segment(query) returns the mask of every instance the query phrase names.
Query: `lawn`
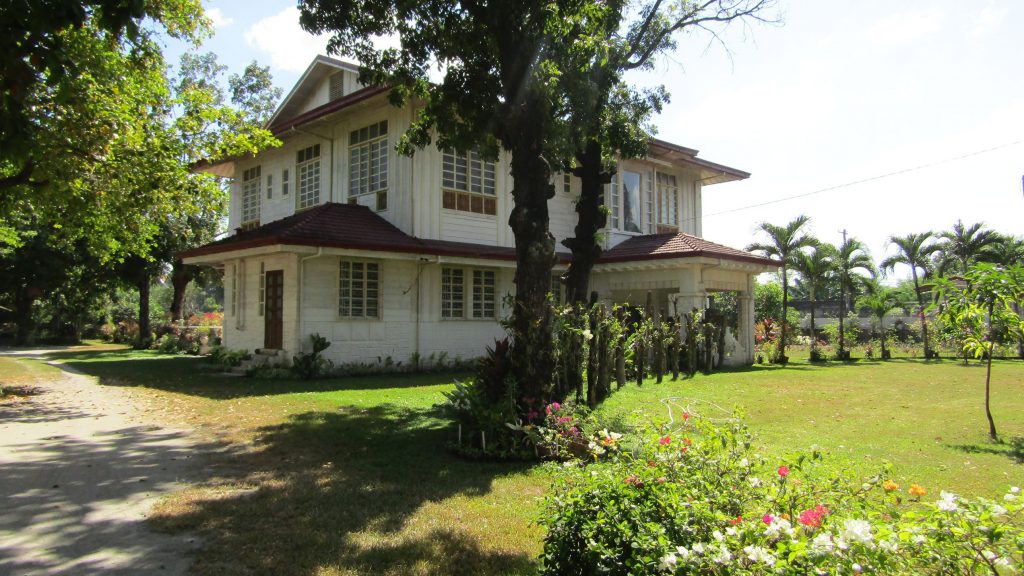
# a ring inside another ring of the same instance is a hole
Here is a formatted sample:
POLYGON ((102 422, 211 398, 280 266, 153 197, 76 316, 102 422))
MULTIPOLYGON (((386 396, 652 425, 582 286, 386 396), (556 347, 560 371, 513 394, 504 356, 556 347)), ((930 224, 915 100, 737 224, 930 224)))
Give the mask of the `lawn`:
MULTIPOLYGON (((210 463, 214 481, 170 498, 161 505, 154 520, 163 530, 198 530, 208 542, 195 567, 202 574, 531 574, 543 532, 531 522, 549 480, 540 466, 465 462, 446 452, 443 445, 456 433, 433 409, 454 375, 405 375, 298 382, 233 378, 212 373, 199 359, 120 350, 69 351, 53 356, 109 385, 132 386, 162 408, 167 419, 192 423, 226 448, 210 463)), ((867 361, 819 366, 797 361, 786 368, 761 366, 639 388, 632 385, 614 395, 596 414, 608 422, 666 418, 665 398, 709 417, 723 416, 739 405, 767 453, 783 462, 789 452, 817 446, 829 451, 832 465, 867 474, 891 460, 898 483, 920 482, 936 495, 941 487, 966 495, 995 495, 1024 480, 1019 445, 989 443, 982 405, 984 369, 974 363, 966 367, 953 359, 936 362, 903 359, 887 362, 867 361)), ((993 404, 996 422, 1004 439, 1024 436, 1024 362, 997 361, 993 368, 993 404)), ((11 360, 0 357, 0 374, 6 374, 11 360)))

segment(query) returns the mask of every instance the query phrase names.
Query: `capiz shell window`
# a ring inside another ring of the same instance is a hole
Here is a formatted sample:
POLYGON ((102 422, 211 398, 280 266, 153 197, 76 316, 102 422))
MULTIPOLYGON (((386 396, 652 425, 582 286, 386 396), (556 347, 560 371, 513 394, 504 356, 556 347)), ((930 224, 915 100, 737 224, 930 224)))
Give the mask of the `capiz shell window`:
POLYGON ((299 209, 307 208, 319 204, 320 198, 321 169, 320 160, 320 145, 316 144, 297 152, 296 163, 297 189, 296 203, 299 209))
POLYGON ((339 298, 338 315, 342 318, 379 318, 380 308, 380 263, 372 262, 345 260, 341 260, 339 264, 339 298))
POLYGON ((241 222, 243 226, 247 224, 258 223, 260 219, 260 204, 261 166, 256 166, 243 172, 242 187, 241 212, 241 222))
POLYGON ((488 215, 496 214, 495 162, 485 160, 476 152, 461 154, 451 151, 443 151, 442 156, 442 208, 488 215))
POLYGON ((387 210, 388 170, 388 121, 382 121, 350 132, 349 169, 350 174, 348 196, 350 200, 369 194, 376 194, 375 203, 377 211, 387 210))

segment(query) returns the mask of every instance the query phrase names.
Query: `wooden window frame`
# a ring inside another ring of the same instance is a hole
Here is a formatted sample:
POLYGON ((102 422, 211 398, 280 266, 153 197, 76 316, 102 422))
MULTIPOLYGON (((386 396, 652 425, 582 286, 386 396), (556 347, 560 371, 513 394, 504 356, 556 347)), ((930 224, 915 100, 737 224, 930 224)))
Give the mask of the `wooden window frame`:
POLYGON ((349 143, 349 180, 347 197, 350 203, 358 203, 359 196, 374 195, 375 210, 379 212, 386 210, 388 205, 387 196, 389 185, 389 125, 387 120, 382 120, 350 132, 349 143))
POLYGON ((441 173, 442 205, 443 209, 465 212, 487 216, 497 216, 497 175, 496 162, 484 159, 475 151, 460 153, 445 149, 441 154, 441 173))
POLYGON ((296 156, 296 195, 295 199, 296 205, 296 210, 302 210, 314 207, 320 203, 322 187, 321 152, 319 143, 297 151, 296 156))
POLYGON ((379 261, 371 260, 340 258, 338 262, 337 287, 337 319, 342 320, 380 320, 382 311, 382 295, 381 291, 382 265, 379 261), (356 279, 354 273, 357 267, 362 267, 362 278, 356 279), (354 313, 356 308, 354 304, 357 299, 360 300, 360 313, 354 313), (362 296, 355 295, 357 280, 362 285, 357 287, 362 296), (371 266, 373 274, 376 278, 371 278, 371 266), (348 277, 345 276, 347 266, 348 277), (372 308, 373 314, 369 313, 372 308))

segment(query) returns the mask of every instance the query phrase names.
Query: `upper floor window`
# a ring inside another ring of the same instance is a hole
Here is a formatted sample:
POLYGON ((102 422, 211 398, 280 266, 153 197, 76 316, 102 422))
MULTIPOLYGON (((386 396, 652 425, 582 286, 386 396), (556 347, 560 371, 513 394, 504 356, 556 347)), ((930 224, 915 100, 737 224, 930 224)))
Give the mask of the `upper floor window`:
POLYGON ((460 154, 450 151, 444 151, 442 155, 442 204, 444 208, 481 214, 494 215, 496 210, 495 163, 483 159, 475 152, 460 154))
POLYGON ((297 194, 296 200, 298 209, 308 208, 319 204, 320 200, 321 169, 320 162, 320 145, 316 144, 297 152, 296 160, 297 194))
POLYGON ((281 195, 286 196, 289 194, 290 178, 289 170, 287 169, 282 170, 281 187, 281 195))
POLYGON ((621 222, 622 226, 620 229, 627 232, 641 232, 641 176, 639 172, 625 171, 622 174, 621 183, 622 217, 621 222))
POLYGON ((260 200, 261 166, 256 166, 243 172, 241 206, 241 223, 243 227, 249 224, 258 224, 260 217, 260 200))
POLYGON ((341 260, 339 266, 339 297, 338 316, 345 318, 379 318, 380 288, 380 270, 379 263, 359 261, 341 260))
POLYGON ((266 199, 272 199, 273 195, 273 174, 268 174, 266 177, 266 199))
POLYGON ((657 182, 658 212, 658 219, 659 231, 663 226, 679 228, 679 212, 678 201, 679 191, 675 175, 657 172, 656 176, 657 182))
POLYGON ((388 121, 382 121, 351 132, 349 148, 350 161, 349 165, 350 177, 348 194, 350 201, 362 195, 375 194, 375 204, 378 211, 387 210, 388 168, 388 121))

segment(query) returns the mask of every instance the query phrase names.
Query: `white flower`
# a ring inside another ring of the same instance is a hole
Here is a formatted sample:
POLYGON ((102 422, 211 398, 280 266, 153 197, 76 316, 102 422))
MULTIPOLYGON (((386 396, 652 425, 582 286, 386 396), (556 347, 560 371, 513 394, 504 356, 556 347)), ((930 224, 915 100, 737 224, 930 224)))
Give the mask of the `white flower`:
POLYGON ((955 494, 944 491, 942 491, 940 495, 941 499, 935 503, 938 509, 944 511, 949 512, 956 511, 958 507, 957 503, 956 505, 957 497, 955 494))
POLYGON ((913 540, 912 540, 914 544, 919 545, 925 544, 927 542, 927 538, 923 535, 918 534, 914 536, 913 540))
POLYGON ((832 541, 831 536, 827 533, 821 533, 811 541, 811 552, 818 555, 823 555, 831 553, 834 549, 834 545, 832 541))
POLYGON ((1001 557, 995 560, 993 564, 996 571, 999 576, 1008 576, 1019 573, 1013 565, 1009 558, 1001 557))
POLYGON ((773 539, 778 537, 783 533, 791 536, 795 531, 792 527, 791 523, 787 519, 777 517, 765 528, 765 535, 769 538, 773 539))
POLYGON ((864 570, 863 569, 860 564, 856 563, 854 563, 851 567, 852 568, 853 572, 858 574, 862 572, 864 570))
POLYGON ((678 546, 677 550, 679 558, 685 561, 689 560, 691 555, 691 551, 684 546, 678 546))
POLYGON ((699 555, 703 555, 706 549, 705 544, 698 542, 693 545, 691 549, 694 554, 699 555))
POLYGON ((582 336, 583 336, 585 340, 590 341, 593 337, 593 335, 589 328, 584 330, 583 329, 582 336))
POLYGON ((743 458, 739 463, 740 466, 745 468, 749 467, 749 462, 747 458, 743 458))
POLYGON ((1010 493, 1015 494, 1020 494, 1021 492, 1021 488, 1015 486, 1010 488, 1010 493))
POLYGON ((843 539, 864 544, 870 544, 873 539, 871 532, 871 525, 868 521, 862 520, 846 520, 841 535, 843 539))
POLYGON ((663 556, 659 564, 659 570, 666 571, 673 571, 677 564, 677 558, 675 554, 671 553, 668 553, 664 556, 663 556))
POLYGON ((734 537, 738 534, 738 530, 734 527, 728 527, 730 528, 726 528, 725 534, 730 537, 734 537))
POLYGON ((712 535, 716 541, 721 542, 724 540, 724 536, 721 531, 715 530, 712 535))
POLYGON ((982 555, 984 559, 990 562, 996 559, 998 556, 996 553, 990 550, 983 550, 982 555))
POLYGON ((748 478, 748 481, 752 488, 756 488, 760 487, 761 483, 761 480, 756 477, 752 476, 748 478))
POLYGON ((718 552, 713 559, 716 563, 721 564, 728 564, 732 560, 733 556, 730 552, 725 546, 721 546, 718 552))
POLYGON ((897 540, 890 539, 879 541, 879 547, 883 549, 884 551, 893 553, 897 552, 899 548, 897 540))
POLYGON ((990 510, 994 517, 999 518, 1003 517, 1007 514, 1007 510, 1005 507, 998 505, 992 505, 990 510))
POLYGON ((862 489, 865 491, 871 490, 872 488, 872 484, 868 483, 863 483, 862 485, 862 489))
POLYGON ((756 563, 763 563, 769 566, 773 566, 777 559, 765 548, 757 546, 748 546, 744 548, 744 552, 749 560, 756 563))

